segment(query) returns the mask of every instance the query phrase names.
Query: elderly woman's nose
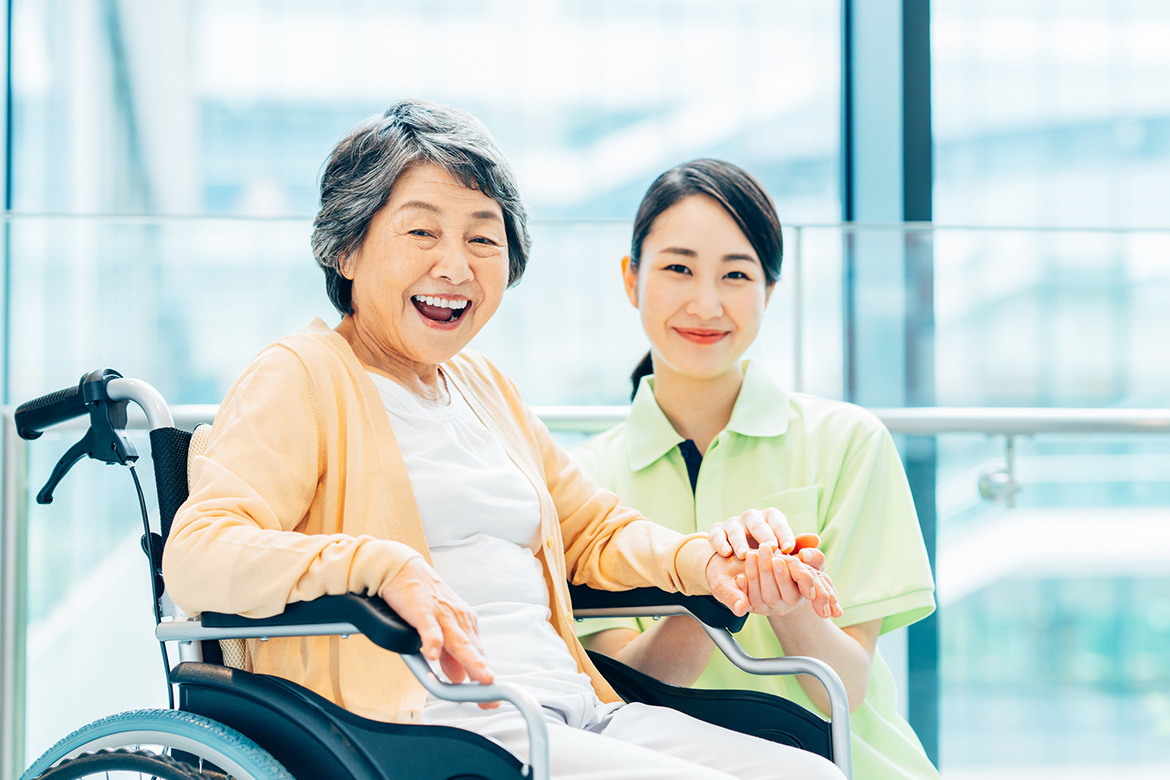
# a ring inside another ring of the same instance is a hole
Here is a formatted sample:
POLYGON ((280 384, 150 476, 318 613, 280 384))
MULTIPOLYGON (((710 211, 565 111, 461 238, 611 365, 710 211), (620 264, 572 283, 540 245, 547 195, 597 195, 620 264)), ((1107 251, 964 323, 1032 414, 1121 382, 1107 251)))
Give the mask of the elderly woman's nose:
POLYGON ((457 284, 470 280, 473 276, 467 250, 461 242, 444 240, 437 249, 438 255, 431 272, 432 276, 446 279, 452 283, 457 284))

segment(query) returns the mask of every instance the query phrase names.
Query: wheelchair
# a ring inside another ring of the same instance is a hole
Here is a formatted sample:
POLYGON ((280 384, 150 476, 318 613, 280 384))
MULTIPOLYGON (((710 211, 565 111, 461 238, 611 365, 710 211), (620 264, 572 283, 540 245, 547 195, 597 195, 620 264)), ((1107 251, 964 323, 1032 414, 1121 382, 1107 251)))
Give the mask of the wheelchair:
MULTIPOLYGON (((451 684, 438 680, 421 654, 419 636, 379 599, 351 594, 289 604, 282 614, 260 620, 215 613, 185 616, 167 598, 161 571, 162 551, 175 513, 187 496, 187 461, 204 450, 209 425, 191 432, 177 429, 165 401, 151 385, 104 368, 84 375, 78 384, 20 405, 14 416, 19 436, 34 440, 47 428, 88 413, 90 428, 57 463, 36 501, 46 505, 63 476, 83 457, 129 467, 137 489, 144 527, 142 546, 148 560, 156 627, 166 673, 170 708, 122 712, 88 724, 60 740, 27 769, 20 780, 68 780, 86 777, 148 777, 163 780, 318 780, 324 778, 363 780, 544 780, 549 777, 547 737, 539 703, 525 691, 509 684, 451 684), (486 738, 458 728, 387 723, 363 718, 288 680, 248 671, 241 652, 243 638, 360 634, 389 652, 398 653, 427 691, 444 700, 478 702, 501 699, 517 707, 527 723, 530 750, 527 764, 486 738), (152 530, 143 491, 133 466, 139 455, 126 433, 130 402, 146 413, 157 492, 157 530, 152 530), (176 646, 179 662, 171 666, 167 645, 176 646)), ((739 667, 754 674, 810 674, 827 689, 832 709, 828 721, 783 698, 751 691, 699 690, 669 686, 597 653, 590 656, 623 700, 673 707, 701 720, 824 755, 851 777, 847 697, 838 676, 825 663, 809 658, 752 659, 731 636, 745 623, 711 597, 687 597, 650 588, 613 593, 572 586, 575 617, 688 615, 699 621, 716 645, 739 667)))

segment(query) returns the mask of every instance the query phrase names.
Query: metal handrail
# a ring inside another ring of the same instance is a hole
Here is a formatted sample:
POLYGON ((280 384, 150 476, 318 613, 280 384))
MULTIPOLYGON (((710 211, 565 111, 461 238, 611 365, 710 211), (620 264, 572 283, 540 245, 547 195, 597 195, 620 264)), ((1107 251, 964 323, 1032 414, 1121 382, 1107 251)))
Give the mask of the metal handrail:
MULTIPOLYGON (((28 489, 27 464, 28 443, 16 435, 12 407, 3 408, 4 453, 0 526, 0 780, 12 780, 19 776, 22 747, 24 629, 22 619, 26 593, 24 547, 28 489)), ((1087 434, 1170 434, 1170 409, 923 408, 871 409, 892 434, 922 436, 955 433, 1015 436, 1042 434, 1072 435, 1087 434)), ((625 405, 606 406, 537 406, 532 408, 552 431, 598 433, 624 420, 630 408, 625 405)), ((219 405, 178 405, 171 408, 176 426, 189 429, 197 424, 212 421, 219 405)), ((142 430, 148 428, 144 415, 138 414, 130 417, 128 428, 142 430)), ((84 427, 84 422, 76 421, 76 427, 84 427)))
MULTIPOLYGON (((1170 433, 1170 409, 1081 409, 921 407, 917 408, 876 408, 870 410, 892 434, 929 436, 951 433, 970 433, 994 435, 1073 434, 1107 434, 1170 433)), ((623 421, 629 413, 629 405, 609 406, 534 406, 533 410, 551 430, 597 433, 623 421)))

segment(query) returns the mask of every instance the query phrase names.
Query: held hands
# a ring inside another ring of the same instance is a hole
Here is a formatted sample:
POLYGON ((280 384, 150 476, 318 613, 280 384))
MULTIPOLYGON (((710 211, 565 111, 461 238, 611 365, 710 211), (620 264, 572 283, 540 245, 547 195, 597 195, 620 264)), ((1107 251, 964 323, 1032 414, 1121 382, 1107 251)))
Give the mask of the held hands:
POLYGON ((821 618, 840 617, 843 613, 830 578, 823 571, 825 556, 817 547, 821 540, 814 534, 793 535, 782 512, 773 508, 762 510, 751 510, 713 526, 707 535, 718 555, 709 562, 706 575, 714 595, 739 616, 749 611, 772 616, 786 615, 807 600, 821 618))
MULTIPOLYGON (((423 655, 432 662, 438 660, 442 671, 452 683, 460 683, 466 679, 483 684, 491 684, 493 679, 479 641, 476 616, 465 602, 449 588, 423 559, 416 557, 407 562, 394 578, 381 589, 379 595, 403 620, 416 629, 421 638, 423 655)), ((479 703, 481 709, 491 709, 499 706, 498 702, 479 703)))

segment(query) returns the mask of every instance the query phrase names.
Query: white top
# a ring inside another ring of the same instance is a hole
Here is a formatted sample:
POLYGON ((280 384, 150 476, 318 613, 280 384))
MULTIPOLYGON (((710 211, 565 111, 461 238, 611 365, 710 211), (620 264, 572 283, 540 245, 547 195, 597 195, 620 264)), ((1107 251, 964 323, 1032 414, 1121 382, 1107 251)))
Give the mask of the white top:
MULTIPOLYGON (((599 704, 588 677, 579 671, 565 643, 554 631, 542 566, 533 553, 540 546, 540 509, 536 490, 471 409, 452 382, 446 383, 452 400, 446 407, 431 406, 397 383, 371 372, 402 451, 436 572, 474 610, 488 666, 497 681, 519 684, 571 725, 581 726, 592 720, 599 704)), ((477 705, 444 702, 429 695, 423 719, 427 723, 440 723, 481 713, 477 705)))

